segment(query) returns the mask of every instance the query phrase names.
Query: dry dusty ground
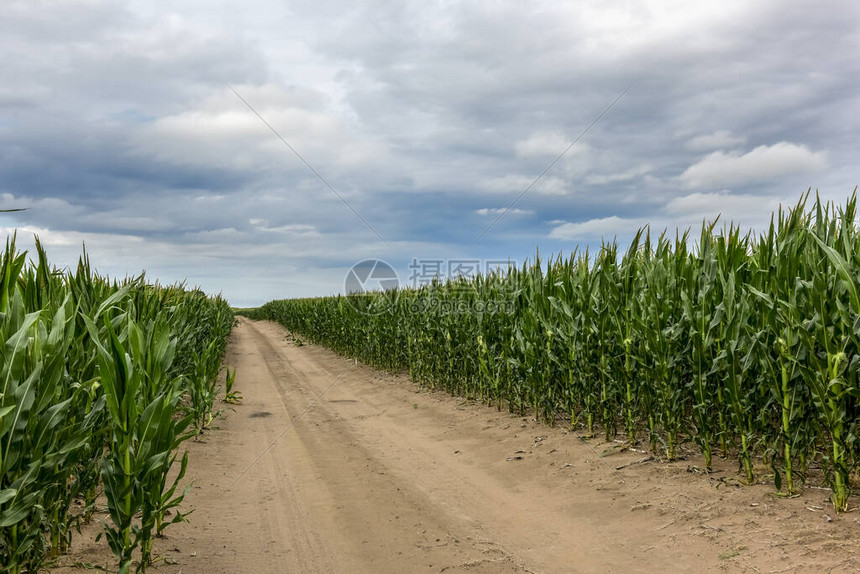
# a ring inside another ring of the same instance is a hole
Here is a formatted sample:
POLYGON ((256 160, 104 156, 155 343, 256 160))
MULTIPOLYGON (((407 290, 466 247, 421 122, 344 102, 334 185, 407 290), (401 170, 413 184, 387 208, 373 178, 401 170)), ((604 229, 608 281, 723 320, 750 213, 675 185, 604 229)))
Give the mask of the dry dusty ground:
MULTIPOLYGON (((278 324, 242 320, 233 335, 226 362, 238 368, 237 388, 247 397, 201 441, 188 443, 192 488, 184 505, 195 509, 188 522, 168 528, 168 538, 157 542, 156 550, 165 560, 152 571, 170 573, 284 572, 293 573, 500 573, 849 572, 858 571, 859 513, 835 516, 828 507, 826 490, 807 489, 801 498, 786 500, 771 496, 772 486, 738 487, 734 463, 724 462, 710 477, 689 471, 701 462, 694 458, 670 464, 646 460, 643 452, 621 452, 615 443, 581 442, 574 433, 416 387, 405 377, 381 373, 313 345, 297 346, 278 324)), ((98 526, 89 526, 62 562, 104 564, 110 559, 105 542, 91 542, 98 526)), ((71 568, 55 568, 57 572, 81 572, 71 568)))

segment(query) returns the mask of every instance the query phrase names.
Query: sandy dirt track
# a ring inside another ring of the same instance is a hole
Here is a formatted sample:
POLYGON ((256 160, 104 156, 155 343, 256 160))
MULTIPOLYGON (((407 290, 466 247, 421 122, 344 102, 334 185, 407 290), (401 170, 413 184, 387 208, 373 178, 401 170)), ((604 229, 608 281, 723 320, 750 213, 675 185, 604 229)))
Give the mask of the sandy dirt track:
MULTIPOLYGON (((277 324, 242 319, 232 337, 226 363, 238 369, 237 386, 246 400, 218 421, 201 442, 189 442, 191 488, 185 507, 194 507, 190 522, 172 526, 155 548, 166 559, 153 572, 424 573, 761 572, 856 572, 860 532, 856 512, 835 517, 826 503, 827 491, 812 489, 793 501, 774 498, 771 486, 737 487, 734 462, 725 462, 710 477, 695 473, 696 458, 670 464, 646 460, 646 453, 619 450, 618 444, 579 440, 574 433, 415 386, 407 377, 382 373, 313 345, 299 345, 277 324)), ((105 563, 108 555, 104 541, 97 545, 83 537, 64 562, 105 563)))

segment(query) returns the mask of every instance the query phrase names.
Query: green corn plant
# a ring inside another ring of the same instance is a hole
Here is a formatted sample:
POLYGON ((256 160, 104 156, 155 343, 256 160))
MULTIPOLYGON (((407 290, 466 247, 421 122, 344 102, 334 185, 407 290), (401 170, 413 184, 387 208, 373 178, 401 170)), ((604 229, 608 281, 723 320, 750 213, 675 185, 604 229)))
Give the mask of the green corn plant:
POLYGON ((716 224, 716 220, 709 225, 703 224, 697 254, 688 260, 683 272, 681 298, 685 330, 690 342, 692 379, 690 383, 692 390, 692 414, 695 425, 694 439, 698 443, 704 458, 706 471, 712 468, 712 447, 722 427, 713 423, 723 413, 718 407, 720 390, 709 376, 717 352, 717 332, 723 310, 716 303, 718 280, 718 265, 715 254, 713 228, 716 224))
POLYGON ((843 210, 806 206, 808 194, 791 210, 777 212, 763 235, 742 237, 738 226, 703 225, 696 245, 691 247, 689 232, 653 239, 647 227, 637 233, 627 251, 620 256, 616 242, 605 242, 595 258, 576 250, 568 257, 533 258, 503 275, 431 284, 390 294, 272 301, 248 315, 281 322, 293 333, 382 368, 406 371, 418 383, 523 413, 530 409, 537 418, 552 423, 562 414, 592 437, 599 425, 608 438, 622 426, 628 442, 635 443, 638 432, 647 431, 651 449, 673 460, 685 439, 696 441, 709 468, 716 448, 723 457, 737 450, 740 471, 750 483, 756 479, 753 461, 760 456, 772 468, 777 489, 787 496, 797 493, 810 465, 824 464, 838 510, 843 509, 850 490, 849 477, 857 460, 858 382, 858 307, 854 291, 860 272, 856 209, 852 198, 843 210), (477 310, 480 304, 502 297, 511 300, 511 312, 493 314, 477 310), (383 306, 387 312, 367 316, 362 311, 383 306))
POLYGON ((832 469, 832 500, 837 513, 848 509, 850 462, 850 446, 856 439, 851 421, 850 402, 860 394, 857 384, 860 368, 860 357, 857 353, 856 333, 860 322, 860 296, 857 289, 860 242, 855 228, 857 195, 849 200, 842 214, 829 218, 829 209, 823 213, 820 201, 816 201, 817 221, 816 231, 808 233, 821 252, 807 251, 807 267, 815 270, 803 284, 802 293, 810 310, 800 335, 806 347, 805 375, 813 396, 819 423, 830 437, 829 462, 832 469))
POLYGON ((643 390, 644 385, 636 372, 638 352, 641 345, 640 333, 636 329, 635 317, 640 313, 641 302, 639 296, 640 242, 644 229, 639 228, 619 267, 619 303, 613 316, 615 337, 621 341, 623 364, 618 366, 618 373, 623 379, 625 425, 628 439, 631 446, 636 444, 636 434, 642 409, 642 403, 648 401, 647 392, 643 390))
POLYGON ((755 389, 752 385, 749 373, 753 366, 754 353, 749 350, 749 330, 750 310, 749 295, 744 291, 737 288, 734 271, 730 271, 722 277, 722 295, 720 319, 720 350, 714 358, 710 377, 722 377, 722 392, 728 405, 727 412, 734 434, 740 438, 739 458, 748 484, 752 484, 755 479, 753 468, 753 444, 754 440, 753 413, 757 406, 755 399, 755 389))
POLYGON ((69 508, 74 497, 73 478, 79 461, 85 458, 85 447, 91 432, 92 417, 75 418, 69 411, 79 403, 80 389, 67 386, 65 360, 70 345, 71 307, 68 297, 56 307, 53 315, 40 311, 26 313, 20 282, 13 281, 22 268, 17 265, 13 240, 4 253, 5 280, 2 289, 6 295, 0 329, 5 343, 0 350, 0 480, 0 562, 9 572, 38 568, 49 552, 55 555, 68 541, 70 534, 69 508), (49 527, 46 533, 41 526, 47 523, 49 527))
POLYGON ((670 461, 675 459, 679 436, 682 429, 686 401, 682 381, 684 370, 684 359, 687 355, 683 330, 677 318, 677 304, 680 300, 678 269, 683 263, 686 255, 680 247, 686 243, 686 236, 675 240, 676 251, 672 253, 670 242, 661 234, 650 257, 651 261, 644 274, 645 287, 641 320, 644 334, 644 352, 649 358, 644 369, 653 385, 656 405, 654 417, 665 434, 665 455, 670 461))
POLYGON ((594 419, 600 408, 593 383, 598 378, 597 367, 598 348, 594 300, 598 283, 591 272, 589 254, 587 250, 576 266, 576 277, 572 291, 570 303, 576 318, 574 325, 577 331, 572 337, 574 343, 572 361, 569 366, 568 380, 572 380, 579 388, 574 392, 580 404, 581 413, 585 416, 586 437, 594 436, 594 419))
POLYGON ((181 441, 189 436, 183 434, 190 421, 190 416, 176 422, 174 415, 181 393, 176 379, 166 380, 164 375, 170 369, 175 342, 169 340, 164 321, 154 321, 148 334, 127 315, 121 315, 116 319, 122 330, 118 336, 112 320, 104 319, 103 336, 93 322, 87 322, 99 355, 99 373, 112 423, 110 456, 103 463, 101 473, 112 524, 104 523, 105 533, 112 550, 119 560, 120 572, 128 572, 131 568, 134 550, 140 545, 141 555, 136 571, 145 571, 150 559, 153 529, 161 525, 165 511, 179 502, 170 498, 185 470, 187 459, 183 457, 179 476, 164 497, 166 476, 176 458, 174 452, 181 441), (146 364, 159 366, 148 372, 143 368, 146 364), (141 516, 139 523, 134 520, 139 512, 141 516))
MULTIPOLYGON (((760 304, 758 311, 764 316, 764 324, 759 336, 762 342, 756 346, 765 384, 769 390, 779 411, 778 437, 782 445, 782 471, 785 477, 785 495, 792 496, 798 493, 794 465, 799 443, 803 436, 805 418, 802 411, 808 390, 800 381, 802 363, 806 358, 800 345, 801 315, 796 284, 800 274, 801 255, 805 244, 805 235, 802 231, 806 225, 806 218, 801 204, 786 215, 779 213, 778 228, 772 222, 767 235, 759 246, 756 268, 758 275, 746 288, 756 296, 760 304)), ((782 490, 782 475, 774 463, 774 479, 778 490, 782 490)))
POLYGON ((243 399, 242 393, 233 389, 237 372, 234 368, 232 372, 228 367, 226 371, 225 384, 225 393, 224 402, 236 405, 241 403, 243 399))
MULTIPOLYGON (((226 302, 176 286, 167 288, 145 284, 142 277, 113 282, 93 272, 85 252, 74 271, 53 270, 37 237, 35 262, 27 263, 26 254, 16 252, 14 235, 0 256, 0 572, 38 571, 48 558, 55 557, 68 548, 76 524, 89 518, 102 484, 113 512, 115 540, 141 545, 140 569, 144 569, 150 560, 152 530, 159 534, 166 525, 180 519, 178 484, 184 474, 188 458, 178 459, 178 444, 187 436, 185 419, 179 416, 179 397, 187 396, 193 358, 217 340, 209 354, 212 363, 219 362, 234 318, 226 302), (121 523, 129 501, 142 500, 140 518, 128 528, 121 523), (168 485, 166 472, 177 460, 180 464, 179 478, 168 485), (133 369, 116 354, 103 352, 125 347, 133 369), (125 475, 126 462, 134 463, 137 474, 125 475), (83 512, 73 510, 77 498, 85 500, 83 512), (175 362, 174 340, 184 342, 175 362), (165 520, 166 510, 174 509, 173 519, 165 520), (108 338, 110 328, 119 331, 108 338)), ((120 551, 120 569, 128 570, 131 562, 120 551)))
POLYGON ((597 259, 595 273, 597 284, 594 301, 594 313, 598 350, 597 367, 599 386, 599 399, 602 423, 607 441, 616 433, 616 419, 615 414, 619 407, 621 394, 620 383, 624 373, 620 367, 620 358, 624 356, 623 339, 617 334, 617 320, 614 316, 619 312, 619 306, 623 304, 617 263, 618 257, 617 242, 603 244, 597 259))

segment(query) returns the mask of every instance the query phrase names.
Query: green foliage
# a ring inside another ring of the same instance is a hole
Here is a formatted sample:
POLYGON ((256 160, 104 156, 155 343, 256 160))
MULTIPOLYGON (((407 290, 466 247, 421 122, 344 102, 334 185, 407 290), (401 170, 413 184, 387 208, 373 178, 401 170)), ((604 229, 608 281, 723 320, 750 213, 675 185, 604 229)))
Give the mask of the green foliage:
POLYGON ((407 370, 417 382, 521 412, 531 409, 535 416, 551 422, 563 417, 593 433, 598 422, 608 437, 622 429, 631 444, 646 431, 651 449, 673 460, 682 441, 694 441, 710 467, 713 453, 737 452, 739 466, 750 483, 756 480, 756 458, 761 457, 773 469, 775 485, 786 495, 796 494, 812 461, 823 463, 838 512, 847 509, 850 475, 860 458, 857 427, 860 417, 860 245, 856 192, 842 208, 817 201, 808 209, 806 196, 793 209, 775 214, 768 229, 758 237, 742 236, 737 227, 704 224, 695 242, 689 234, 652 238, 649 228, 641 229, 622 256, 616 243, 605 243, 595 257, 586 252, 542 262, 539 258, 510 272, 392 292, 272 302, 245 314, 281 322, 294 333, 381 368, 407 370))
POLYGON ((242 393, 233 389, 235 384, 236 370, 230 371, 229 366, 226 371, 225 384, 225 393, 224 402, 235 405, 241 403, 243 399, 242 393))
POLYGON ((175 509, 171 520, 165 521, 166 510, 176 508, 185 493, 179 488, 188 460, 182 455, 177 479, 167 485, 167 474, 177 461, 179 444, 191 434, 186 429, 211 413, 215 393, 197 393, 196 388, 212 389, 233 319, 229 306, 221 298, 210 299, 201 292, 146 284, 141 277, 114 283, 94 273, 85 254, 74 273, 51 269, 37 240, 37 261, 28 263, 25 254, 16 252, 13 236, 0 257, 0 572, 37 571, 45 561, 67 549, 77 520, 88 520, 100 487, 107 500, 111 520, 104 524, 107 539, 118 560, 119 571, 131 569, 134 549, 140 548, 137 571, 145 570, 150 560, 153 534, 184 516, 175 509), (84 502, 86 510, 82 516, 71 511, 75 499, 84 502))

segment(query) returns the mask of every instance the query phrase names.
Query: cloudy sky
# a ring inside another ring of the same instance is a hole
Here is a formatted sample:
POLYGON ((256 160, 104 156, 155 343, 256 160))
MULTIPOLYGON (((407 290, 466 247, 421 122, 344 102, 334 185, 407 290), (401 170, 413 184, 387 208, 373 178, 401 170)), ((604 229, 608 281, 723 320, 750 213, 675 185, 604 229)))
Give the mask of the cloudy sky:
POLYGON ((0 227, 26 245, 38 233, 56 265, 73 265, 84 241, 99 271, 121 276, 142 271, 165 282, 180 280, 226 295, 234 305, 251 306, 276 298, 341 292, 349 266, 368 257, 387 260, 407 282, 411 259, 523 259, 533 254, 565 252, 615 236, 624 241, 643 222, 661 227, 690 226, 719 214, 749 228, 762 227, 775 207, 794 202, 810 187, 841 203, 860 181, 860 5, 845 1, 794 1, 466 2, 223 1, 3 0, 0 17, 0 209, 28 207, 23 213, 0 215, 0 227), (473 242, 631 83, 632 87, 480 241, 473 242), (243 103, 242 98, 341 195, 343 202, 243 103))

